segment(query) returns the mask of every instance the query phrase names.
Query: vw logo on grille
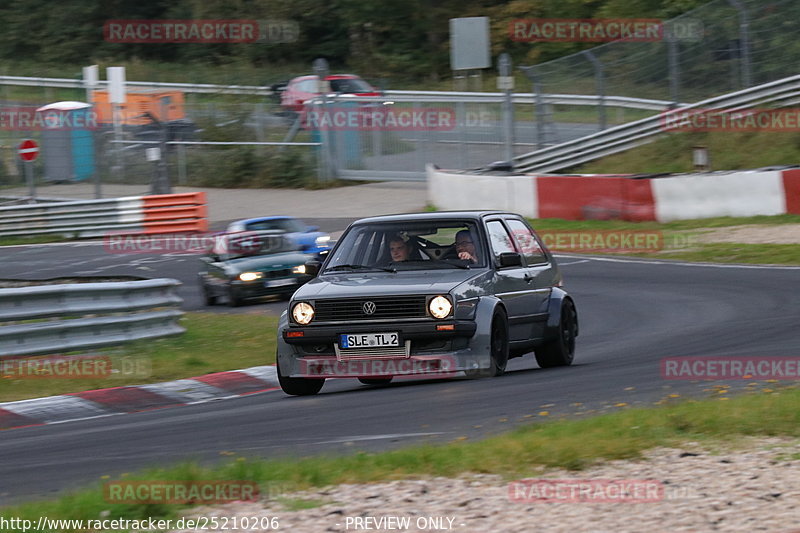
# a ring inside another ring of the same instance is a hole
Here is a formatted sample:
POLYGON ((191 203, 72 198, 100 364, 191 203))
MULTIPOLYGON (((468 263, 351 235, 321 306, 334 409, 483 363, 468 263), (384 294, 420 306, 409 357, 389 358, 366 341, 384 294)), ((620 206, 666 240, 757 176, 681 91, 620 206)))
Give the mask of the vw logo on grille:
POLYGON ((367 301, 362 305, 362 309, 365 315, 370 315, 374 314, 376 310, 376 306, 375 303, 371 301, 367 301))

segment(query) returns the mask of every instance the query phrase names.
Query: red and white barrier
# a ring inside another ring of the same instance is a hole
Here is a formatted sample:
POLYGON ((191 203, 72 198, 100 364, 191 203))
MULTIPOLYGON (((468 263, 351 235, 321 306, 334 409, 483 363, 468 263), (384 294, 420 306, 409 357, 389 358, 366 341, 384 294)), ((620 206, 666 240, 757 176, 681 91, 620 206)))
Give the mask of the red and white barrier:
POLYGON ((498 209, 516 212, 532 218, 592 219, 655 220, 662 222, 675 220, 731 216, 800 214, 800 169, 777 171, 739 171, 654 177, 634 177, 629 175, 559 176, 527 176, 479 175, 441 170, 428 166, 428 202, 444 210, 498 209))
POLYGON ((142 196, 94 200, 57 202, 13 206, 0 208, 0 236, 34 235, 39 234, 62 234, 83 237, 103 236, 109 233, 122 234, 161 234, 185 232, 205 232, 208 228, 206 192, 142 196))

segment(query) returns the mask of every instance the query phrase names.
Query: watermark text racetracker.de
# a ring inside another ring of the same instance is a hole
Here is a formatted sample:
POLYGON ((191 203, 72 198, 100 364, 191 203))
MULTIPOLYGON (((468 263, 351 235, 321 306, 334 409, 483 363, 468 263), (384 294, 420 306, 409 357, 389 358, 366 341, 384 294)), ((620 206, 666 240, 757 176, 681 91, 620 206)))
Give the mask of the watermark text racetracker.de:
POLYGON ((737 132, 751 132, 762 131, 783 132, 796 131, 800 130, 800 108, 770 109, 757 108, 740 110, 722 109, 699 109, 679 109, 663 112, 660 116, 660 125, 662 130, 673 132, 713 132, 718 131, 737 132))
POLYGON ((696 19, 683 19, 667 21, 655 19, 576 19, 531 18, 511 20, 508 27, 508 35, 511 40, 519 42, 608 42, 613 41, 636 42, 657 42, 669 39, 684 41, 697 41, 703 38, 704 30, 702 22, 696 19))
POLYGON ((219 254, 226 254, 245 255, 258 252, 267 252, 282 245, 281 237, 261 234, 257 232, 242 231, 234 233, 213 232, 205 233, 201 232, 195 233, 160 235, 132 234, 121 232, 111 232, 104 235, 103 246, 106 252, 112 254, 181 254, 193 255, 206 253, 212 250, 219 254))
POLYGON ((54 131, 77 130, 98 130, 98 114, 90 109, 80 111, 51 109, 39 111, 37 106, 0 106, 0 130, 7 131, 54 131))
POLYGON ((456 376, 457 362, 453 356, 438 356, 428 358, 376 360, 372 359, 342 361, 332 358, 300 359, 299 374, 309 378, 326 378, 330 377, 351 378, 368 378, 394 376, 400 378, 405 376, 411 378, 430 377, 447 378, 456 376))
POLYGON ((525 479, 509 482, 508 487, 508 497, 511 502, 518 503, 650 503, 673 499, 691 499, 699 496, 687 487, 668 486, 659 480, 647 479, 543 479, 525 479))
POLYGON ((33 379, 97 379, 120 378, 148 378, 152 373, 152 362, 147 356, 125 355, 83 354, 85 355, 53 355, 20 357, 0 360, 0 379, 16 380, 33 379))
POLYGON ((226 19, 159 20, 155 19, 122 19, 105 21, 103 30, 106 42, 121 43, 153 44, 162 43, 261 43, 272 44, 297 42, 300 33, 299 24, 293 20, 274 19, 268 20, 226 19))
POLYGON ((686 356, 680 357, 663 358, 660 363, 661 375, 663 379, 672 380, 712 380, 735 379, 760 380, 800 380, 800 358, 796 357, 696 357, 686 356))
POLYGON ((306 129, 317 130, 342 131, 369 131, 373 130, 396 131, 451 131, 457 126, 456 113, 454 109, 446 107, 434 108, 410 108, 387 105, 360 106, 357 104, 344 106, 313 106, 304 113, 303 124, 306 129))

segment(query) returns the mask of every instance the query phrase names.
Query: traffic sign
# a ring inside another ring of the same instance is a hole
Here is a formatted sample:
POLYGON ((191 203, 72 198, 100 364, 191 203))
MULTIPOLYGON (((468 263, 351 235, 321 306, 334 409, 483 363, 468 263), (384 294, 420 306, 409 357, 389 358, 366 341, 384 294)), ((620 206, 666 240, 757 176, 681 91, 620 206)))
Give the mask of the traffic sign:
POLYGON ((35 140, 30 139, 26 139, 21 142, 18 148, 18 153, 21 159, 26 162, 30 162, 35 160, 38 156, 39 152, 39 147, 35 140))

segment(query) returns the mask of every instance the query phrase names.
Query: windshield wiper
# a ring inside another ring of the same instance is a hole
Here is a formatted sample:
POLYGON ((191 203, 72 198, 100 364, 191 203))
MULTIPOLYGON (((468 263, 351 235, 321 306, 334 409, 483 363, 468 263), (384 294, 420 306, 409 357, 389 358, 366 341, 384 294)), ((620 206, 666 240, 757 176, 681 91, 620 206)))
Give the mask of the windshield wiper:
POLYGON ((392 268, 387 268, 376 266, 363 265, 351 264, 342 264, 327 268, 325 271, 328 272, 339 270, 378 270, 387 272, 396 273, 396 269, 392 268))

